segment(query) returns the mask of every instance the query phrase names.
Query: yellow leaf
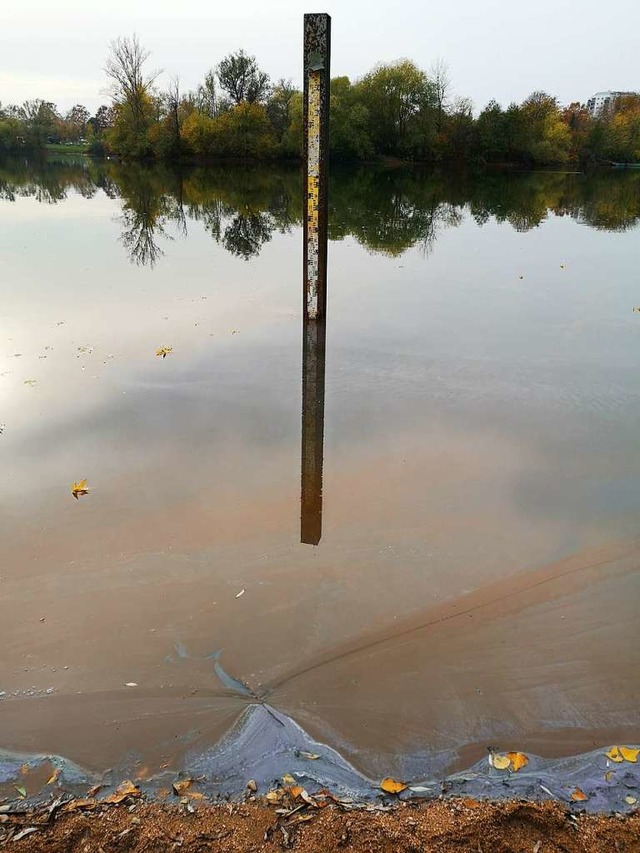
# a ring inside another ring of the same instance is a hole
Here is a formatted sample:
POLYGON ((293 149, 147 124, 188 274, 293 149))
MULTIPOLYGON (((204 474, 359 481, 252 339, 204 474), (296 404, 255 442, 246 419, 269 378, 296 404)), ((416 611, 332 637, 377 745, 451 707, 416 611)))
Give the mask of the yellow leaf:
POLYGON ((55 783, 58 779, 60 775, 60 770, 58 767, 50 777, 46 783, 46 785, 51 785, 55 783))
POLYGON ((510 768, 511 764, 511 759, 504 755, 494 754, 490 754, 490 762, 492 766, 499 770, 505 770, 510 768))
POLYGON ((26 790, 23 786, 14 784, 13 788, 14 787, 20 796, 22 798, 26 798, 27 794, 26 790))
POLYGON ((586 801, 589 797, 577 786, 571 794, 571 799, 575 801, 586 801))
POLYGON ((604 777, 606 782, 610 782, 612 777, 614 776, 614 770, 610 770, 605 773, 605 777, 604 777))
POLYGON ((626 798, 625 796, 625 802, 630 805, 634 805, 637 803, 637 799, 635 797, 631 796, 627 796, 626 798))
POLYGON ((287 773, 282 776, 282 780, 283 784, 288 786, 295 785, 296 780, 289 774, 287 773))
POLYGON ((529 761, 528 757, 524 754, 520 752, 506 752, 506 758, 510 759, 511 765, 511 769, 516 772, 523 767, 527 765, 529 761))
POLYGON ((390 777, 386 777, 380 784, 380 788, 385 792, 393 794, 397 794, 403 791, 408 787, 405 783, 395 780, 390 777))
POLYGON ((86 479, 71 484, 71 492, 74 498, 78 499, 79 496, 87 494, 89 490, 86 479))
POLYGON ((618 746, 613 746, 609 751, 605 753, 608 758, 612 761, 616 763, 620 763, 624 761, 624 759, 620 752, 618 746))
POLYGON ((619 751, 622 756, 624 760, 632 763, 636 763, 640 753, 640 749, 623 746, 619 747, 619 751))
POLYGON ((157 349, 155 355, 164 358, 166 358, 166 355, 171 353, 173 348, 168 346, 164 346, 157 349))

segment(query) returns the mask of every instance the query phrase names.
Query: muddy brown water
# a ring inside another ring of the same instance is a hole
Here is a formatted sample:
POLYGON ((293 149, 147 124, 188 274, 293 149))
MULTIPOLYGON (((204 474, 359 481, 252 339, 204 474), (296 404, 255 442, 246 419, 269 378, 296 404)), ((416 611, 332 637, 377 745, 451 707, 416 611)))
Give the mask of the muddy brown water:
POLYGON ((8 163, 0 167, 0 424, 1 591, 0 746, 17 751, 57 753, 95 770, 133 758, 150 768, 179 765, 185 754, 214 744, 250 702, 216 674, 215 663, 371 776, 441 773, 470 765, 494 745, 558 757, 637 737, 640 707, 638 594, 640 479, 638 447, 640 326, 637 262, 640 245, 638 176, 521 175, 470 177, 357 171, 333 175, 325 387, 321 538, 317 546, 300 543, 301 387, 301 245, 299 183, 296 172, 212 171, 184 175, 71 161, 36 166, 8 163), (90 493, 74 501, 69 485, 87 477, 90 493))

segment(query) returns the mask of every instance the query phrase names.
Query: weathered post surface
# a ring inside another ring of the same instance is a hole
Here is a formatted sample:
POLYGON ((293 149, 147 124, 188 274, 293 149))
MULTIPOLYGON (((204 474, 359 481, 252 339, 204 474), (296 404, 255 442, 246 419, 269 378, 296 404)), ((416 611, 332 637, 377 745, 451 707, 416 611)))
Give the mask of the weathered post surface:
POLYGON ((303 257, 304 311, 305 320, 324 319, 326 307, 328 194, 330 51, 331 17, 325 13, 304 14, 304 111, 303 115, 304 145, 303 151, 305 168, 304 185, 304 252, 303 257))

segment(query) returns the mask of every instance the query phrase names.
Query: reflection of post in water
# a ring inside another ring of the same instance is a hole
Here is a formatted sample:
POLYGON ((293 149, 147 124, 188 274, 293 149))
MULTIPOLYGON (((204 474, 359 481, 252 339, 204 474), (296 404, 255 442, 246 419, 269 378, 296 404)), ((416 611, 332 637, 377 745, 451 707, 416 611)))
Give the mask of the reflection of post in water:
POLYGON ((326 326, 324 320, 305 320, 303 332, 302 430, 301 483, 301 543, 318 545, 322 534, 322 492, 325 374, 325 354, 326 326))

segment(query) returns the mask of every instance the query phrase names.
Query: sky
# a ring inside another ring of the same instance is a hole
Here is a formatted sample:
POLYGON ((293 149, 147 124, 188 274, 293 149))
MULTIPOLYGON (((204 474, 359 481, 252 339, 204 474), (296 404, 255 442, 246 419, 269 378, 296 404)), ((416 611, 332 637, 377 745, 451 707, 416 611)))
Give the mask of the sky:
POLYGON ((521 101, 537 89, 557 96, 561 104, 586 100, 598 90, 640 90, 637 56, 640 4, 635 0, 610 0, 605 6, 592 0, 497 0, 427 3, 422 0, 396 0, 392 3, 366 3, 362 0, 326 0, 320 7, 296 0, 237 0, 223 3, 218 0, 113 0, 100 4, 77 0, 0 0, 0 104, 17 103, 38 97, 55 102, 63 112, 79 102, 93 111, 102 103, 108 103, 107 82, 103 70, 111 39, 136 33, 144 47, 152 53, 146 67, 163 70, 158 85, 177 75, 184 91, 195 88, 207 71, 228 53, 243 47, 273 79, 289 78, 301 86, 302 66, 302 19, 304 12, 328 12, 332 17, 332 76, 361 77, 377 63, 408 57, 426 70, 439 58, 447 63, 452 83, 452 95, 470 97, 477 112, 492 98, 505 105, 521 101))

